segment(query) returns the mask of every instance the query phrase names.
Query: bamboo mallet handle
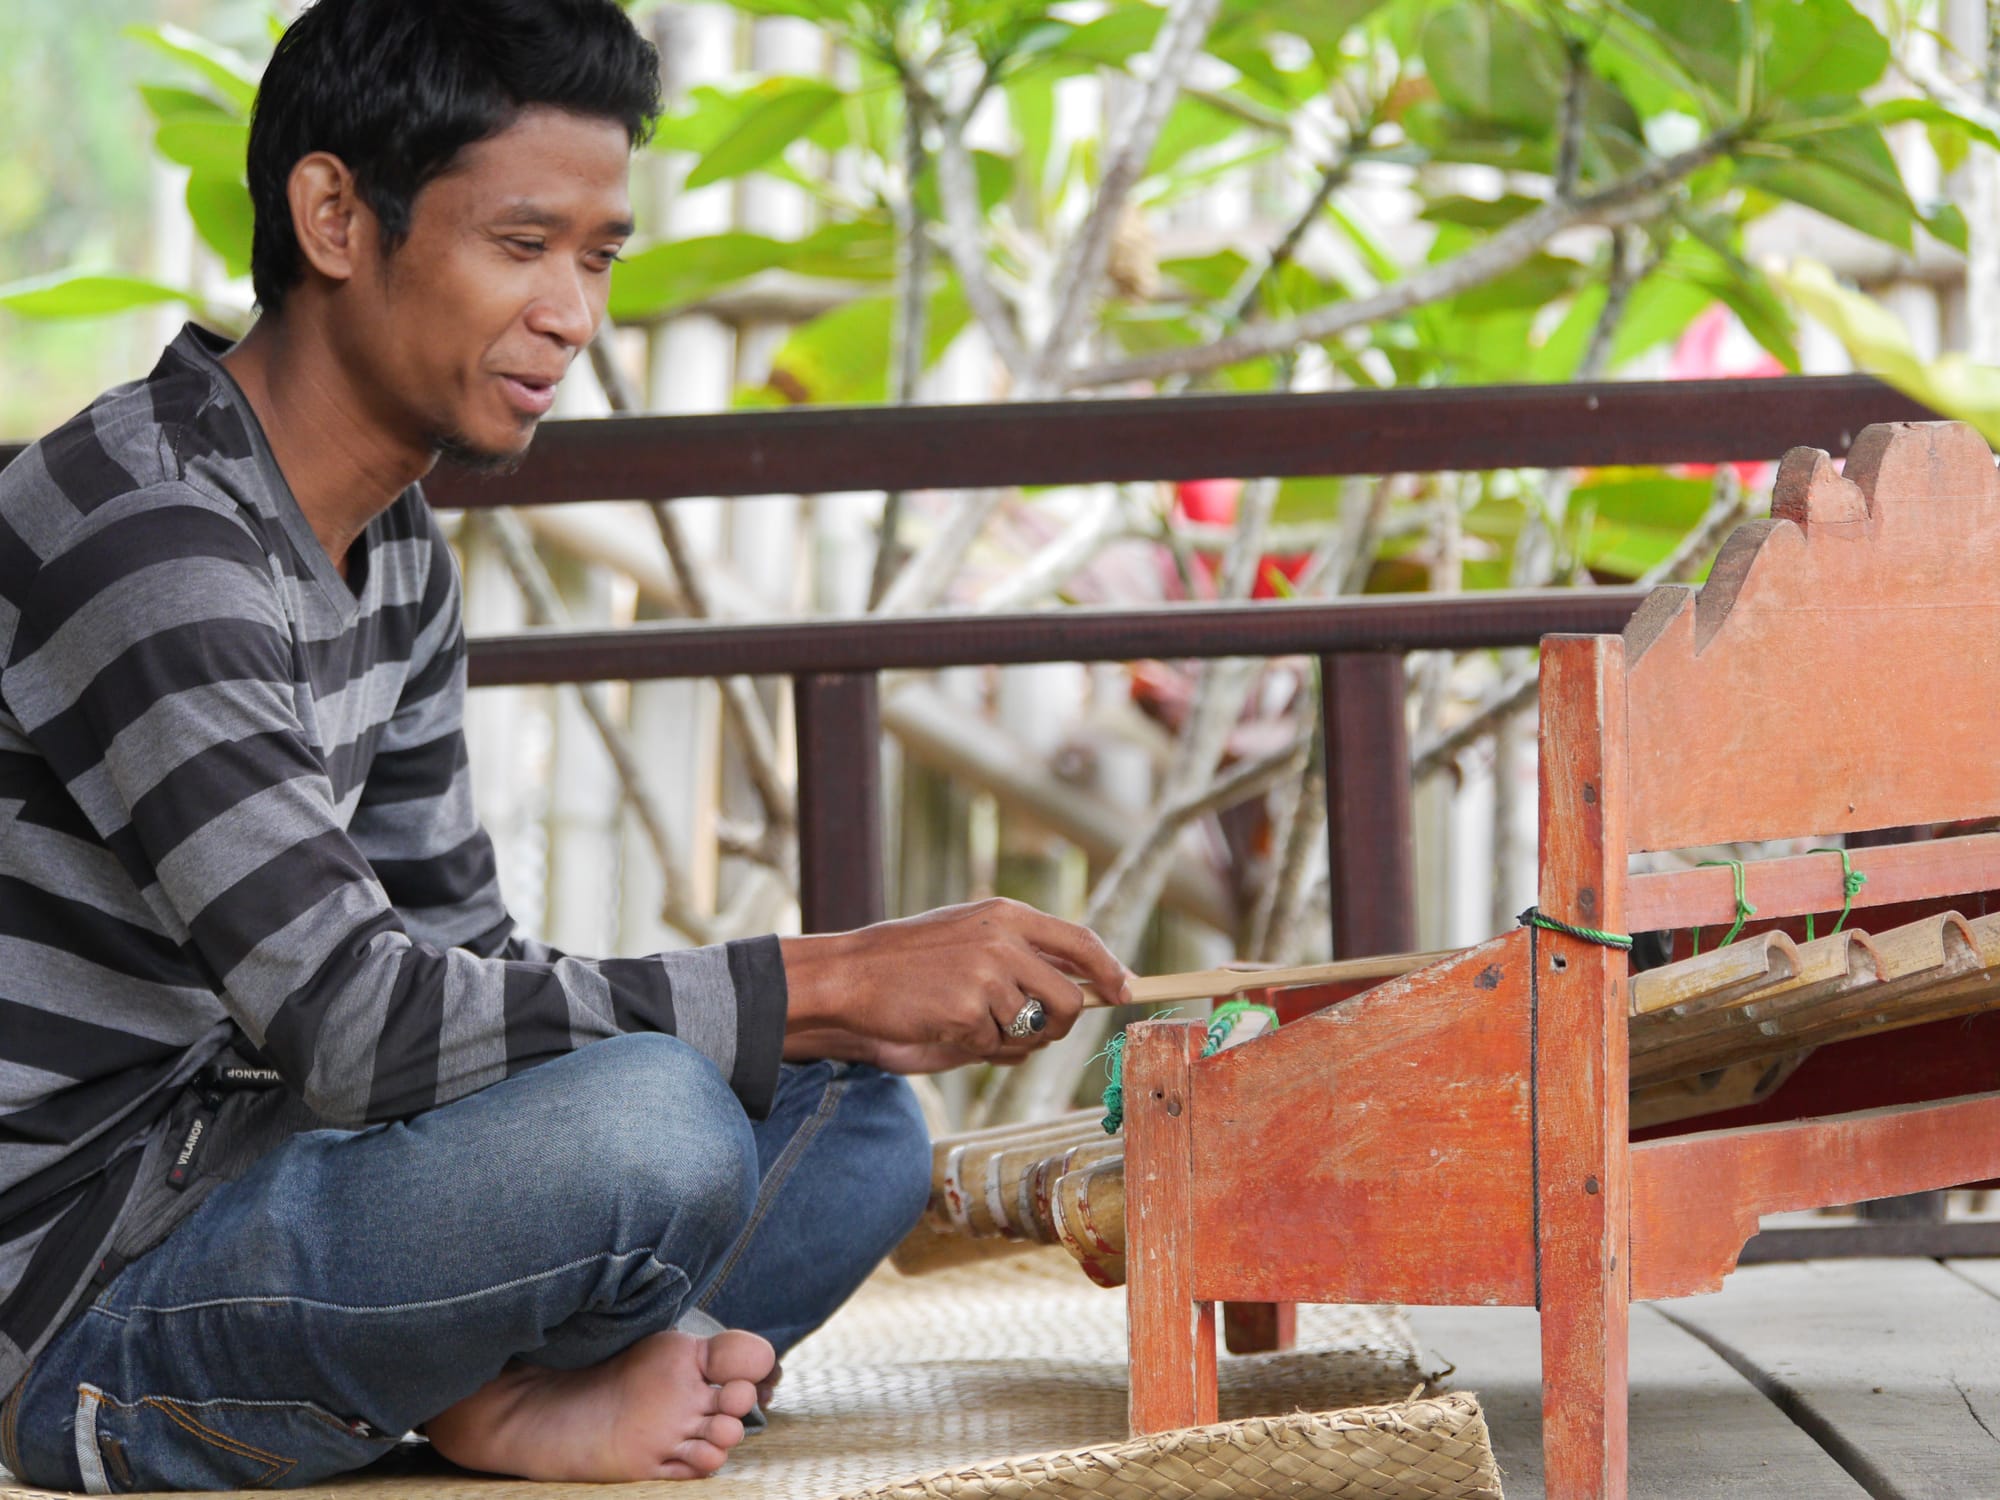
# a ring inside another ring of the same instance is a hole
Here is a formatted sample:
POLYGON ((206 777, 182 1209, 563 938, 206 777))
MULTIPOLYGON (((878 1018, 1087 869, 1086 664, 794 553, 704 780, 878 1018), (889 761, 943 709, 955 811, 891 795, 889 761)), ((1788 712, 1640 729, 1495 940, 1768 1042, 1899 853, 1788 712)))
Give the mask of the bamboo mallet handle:
MULTIPOLYGON (((1131 984, 1132 1003, 1153 1004, 1222 998, 1260 989, 1281 989, 1328 983, 1378 981, 1395 978, 1456 954, 1457 949, 1421 953, 1386 955, 1316 964, 1256 969, 1227 967, 1167 975, 1136 977, 1131 984)), ((1104 1006, 1117 1003, 1086 984, 1085 991, 1087 1006, 1104 1006)))

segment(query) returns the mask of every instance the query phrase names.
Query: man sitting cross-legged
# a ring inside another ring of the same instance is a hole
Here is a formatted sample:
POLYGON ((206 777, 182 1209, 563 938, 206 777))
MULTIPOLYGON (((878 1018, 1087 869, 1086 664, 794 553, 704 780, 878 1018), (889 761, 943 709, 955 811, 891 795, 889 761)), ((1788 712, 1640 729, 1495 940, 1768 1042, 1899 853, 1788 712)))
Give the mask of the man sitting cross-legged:
POLYGON ((929 1183, 925 1133, 902 1073, 1020 1056, 1067 1031, 1082 1002, 1075 974, 1116 995, 1130 976, 1088 931, 1009 903, 984 903, 842 934, 598 961, 562 955, 516 933, 499 899, 492 847, 473 816, 461 724, 466 660, 456 567, 416 484, 441 454, 477 464, 516 459, 603 314, 613 262, 630 229, 628 157, 657 112, 657 59, 612 0, 320 0, 286 32, 261 88, 249 141, 259 322, 235 347, 190 326, 146 379, 110 392, 0 473, 0 1384, 0 1463, 32 1484, 97 1491, 301 1485, 366 1464, 415 1426, 465 1466, 538 1478, 600 1480, 695 1477, 720 1467, 782 1351, 828 1317, 918 1216, 929 1183))

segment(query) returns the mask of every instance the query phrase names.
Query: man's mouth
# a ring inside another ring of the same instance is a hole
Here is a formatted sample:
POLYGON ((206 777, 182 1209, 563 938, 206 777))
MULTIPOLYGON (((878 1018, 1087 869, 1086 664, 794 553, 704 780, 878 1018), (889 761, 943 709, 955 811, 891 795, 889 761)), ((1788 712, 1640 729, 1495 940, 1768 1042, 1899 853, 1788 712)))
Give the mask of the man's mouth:
POLYGON ((500 379, 509 403, 522 415, 539 417, 550 409, 555 396, 556 380, 527 375, 502 375, 500 379))

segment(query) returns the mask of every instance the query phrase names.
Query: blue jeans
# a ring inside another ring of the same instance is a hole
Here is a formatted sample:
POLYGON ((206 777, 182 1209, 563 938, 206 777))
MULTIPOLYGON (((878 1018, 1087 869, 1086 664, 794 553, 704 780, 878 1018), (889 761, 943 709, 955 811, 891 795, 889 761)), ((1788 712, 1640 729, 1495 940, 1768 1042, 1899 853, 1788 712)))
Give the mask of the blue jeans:
POLYGON ((759 1331, 783 1352, 833 1312, 917 1219, 929 1190, 928 1144, 914 1098, 904 1081, 867 1067, 827 1062, 786 1067, 770 1118, 752 1123, 710 1061, 673 1037, 641 1033, 596 1043, 403 1123, 296 1135, 216 1192, 158 1247, 129 1264, 40 1354, 5 1415, 6 1461, 29 1484, 97 1492, 301 1486, 362 1466, 519 1359, 565 1369, 597 1364, 698 1306, 725 1324, 759 1331))

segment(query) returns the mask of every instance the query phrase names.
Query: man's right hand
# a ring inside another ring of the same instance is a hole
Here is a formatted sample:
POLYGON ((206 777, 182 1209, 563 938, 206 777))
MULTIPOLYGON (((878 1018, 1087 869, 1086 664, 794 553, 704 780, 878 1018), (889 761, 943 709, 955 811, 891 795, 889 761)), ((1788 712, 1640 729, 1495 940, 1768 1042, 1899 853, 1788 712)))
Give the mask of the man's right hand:
POLYGON ((895 1072, 926 1072, 974 1061, 1014 1062, 1069 1032, 1085 1001, 1074 974, 1088 981, 1110 1002, 1128 996, 1129 972, 1090 930, 1010 900, 996 898, 937 910, 841 934, 782 939, 789 994, 786 1057, 840 1056, 869 1061, 895 1072), (1017 1040, 1006 1030, 1030 999, 1040 1001, 1048 1018, 1044 1030, 1017 1040))

